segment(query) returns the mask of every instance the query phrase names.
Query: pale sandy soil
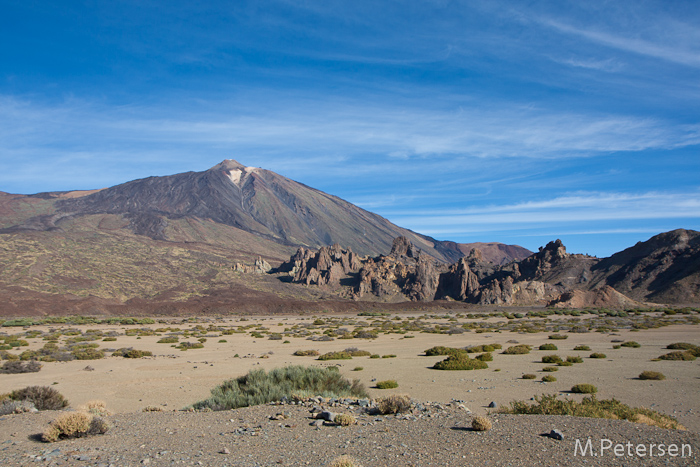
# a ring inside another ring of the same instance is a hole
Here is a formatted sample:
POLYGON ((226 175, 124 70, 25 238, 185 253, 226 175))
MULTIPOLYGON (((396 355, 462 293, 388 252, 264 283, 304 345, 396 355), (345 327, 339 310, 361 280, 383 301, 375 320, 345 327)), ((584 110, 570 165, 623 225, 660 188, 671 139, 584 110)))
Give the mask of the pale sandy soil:
MULTIPOLYGON (((645 406, 673 416, 692 431, 700 433, 700 361, 649 361, 667 352, 665 346, 674 342, 700 343, 700 326, 685 325, 633 332, 622 330, 613 335, 594 332, 579 334, 570 333, 567 340, 547 340, 548 333, 526 334, 507 332, 479 334, 472 332, 456 335, 409 333, 413 338, 404 338, 398 334, 381 335, 375 340, 356 339, 314 342, 301 338, 289 338, 289 344, 243 334, 209 337, 204 348, 184 352, 156 342, 160 336, 133 337, 120 335, 116 342, 97 342, 104 348, 132 347, 153 352, 155 356, 138 359, 110 357, 100 360, 45 363, 39 373, 0 376, 0 394, 31 385, 51 385, 69 399, 73 408, 93 399, 102 399, 116 413, 137 412, 147 406, 159 406, 167 410, 177 410, 207 397, 211 389, 226 379, 242 375, 254 368, 272 368, 292 364, 315 365, 339 365, 342 373, 349 378, 360 378, 374 397, 393 392, 409 393, 414 399, 443 402, 459 399, 476 414, 487 413, 487 405, 493 400, 500 406, 515 400, 526 400, 538 394, 558 393, 570 397, 581 398, 564 393, 576 383, 592 383, 599 388, 598 398, 613 397, 633 406, 645 406), (533 351, 526 355, 504 355, 496 351, 488 369, 472 371, 440 371, 429 368, 444 357, 423 357, 423 350, 436 345, 457 347, 496 342, 507 348, 509 339, 536 347, 544 343, 555 343, 559 351, 533 351), (312 357, 292 356, 296 349, 316 349, 323 353, 347 348, 354 347, 382 355, 395 354, 397 358, 377 359, 357 356, 351 360, 321 362, 312 357), (585 362, 551 373, 559 380, 554 383, 538 382, 543 375, 541 357, 550 354, 582 356, 585 362), (665 381, 643 381, 636 378, 644 370, 660 371, 667 376, 665 381), (643 344, 641 348, 612 349, 612 339, 633 340, 643 344), (400 388, 393 390, 374 389, 374 380, 397 379, 400 388), (605 352, 607 359, 589 359, 590 352, 605 352), (524 380, 520 378, 523 373, 535 373, 538 380, 524 380), (572 351, 579 344, 588 344, 592 351, 572 351), (364 367, 363 371, 351 371, 358 366, 364 367), (89 364, 95 371, 84 371, 89 364)), ((219 324, 237 325, 261 323, 273 331, 301 322, 298 317, 251 318, 245 323, 232 319, 219 324)), ((63 326, 65 327, 123 332, 135 326, 89 326, 63 326)), ((37 349, 45 343, 40 339, 30 339, 30 349, 37 349)), ((4 332, 15 333, 21 330, 2 328, 4 332)), ((157 329, 164 324, 145 326, 157 329)), ((186 324, 177 326, 184 329, 191 326, 186 324)))

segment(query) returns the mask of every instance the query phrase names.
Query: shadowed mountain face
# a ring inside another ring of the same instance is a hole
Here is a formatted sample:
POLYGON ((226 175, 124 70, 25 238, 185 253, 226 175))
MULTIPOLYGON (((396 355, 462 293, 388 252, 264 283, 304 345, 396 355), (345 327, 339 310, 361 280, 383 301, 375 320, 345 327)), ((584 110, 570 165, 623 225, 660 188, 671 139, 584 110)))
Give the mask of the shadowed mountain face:
MULTIPOLYGON (((153 177, 137 180, 103 190, 83 197, 59 200, 56 204, 57 210, 64 215, 109 214, 121 214, 127 217, 134 232, 155 239, 168 240, 166 229, 170 219, 188 217, 211 220, 243 230, 284 245, 294 246, 317 247, 337 243, 350 247, 359 254, 379 254, 390 249, 392 240, 399 236, 406 236, 422 250, 441 261, 452 261, 464 255, 459 245, 452 242, 440 242, 399 227, 385 219, 334 196, 322 192, 263 169, 247 167, 233 160, 227 160, 204 172, 192 172, 162 177, 153 177)), ((501 254, 497 254, 499 261, 514 255, 527 256, 530 252, 519 247, 514 247, 501 254)))

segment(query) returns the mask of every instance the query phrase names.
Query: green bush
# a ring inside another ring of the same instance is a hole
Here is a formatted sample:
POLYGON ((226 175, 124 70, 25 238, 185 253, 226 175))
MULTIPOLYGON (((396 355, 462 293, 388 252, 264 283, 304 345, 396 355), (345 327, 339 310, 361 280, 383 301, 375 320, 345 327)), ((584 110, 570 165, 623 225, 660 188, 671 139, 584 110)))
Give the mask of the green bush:
POLYGON ((555 366, 547 366, 542 369, 543 372, 554 372, 558 371, 559 368, 555 366))
POLYGON ((548 338, 552 340, 563 340, 568 339, 568 335, 554 334, 553 335, 549 335, 548 338))
POLYGON ((439 370, 471 370, 484 369, 488 368, 487 362, 475 359, 471 359, 467 353, 461 353, 463 354, 450 355, 444 360, 436 363, 432 368, 439 370))
POLYGON ((175 343, 179 342, 179 337, 175 336, 167 336, 169 337, 164 337, 158 340, 157 343, 175 343))
POLYGON ((634 341, 626 341, 628 342, 624 342, 620 345, 623 347, 634 348, 638 348, 642 346, 638 343, 634 341))
POLYGON ((665 354, 658 357, 659 359, 664 360, 692 361, 698 358, 690 352, 691 351, 676 351, 665 354))
POLYGON ((552 415, 565 415, 579 417, 619 419, 640 423, 653 424, 662 428, 673 429, 685 429, 674 418, 645 408, 633 408, 622 403, 615 399, 605 400, 599 400, 594 396, 585 396, 581 402, 571 399, 558 399, 556 394, 535 396, 535 404, 523 401, 517 401, 511 402, 510 407, 501 409, 502 413, 519 414, 552 415))
POLYGON ((581 345, 577 346, 572 350, 577 351, 589 351, 591 350, 589 346, 587 345, 581 345))
POLYGON ((546 355, 548 356, 543 356, 541 360, 543 362, 541 363, 554 364, 562 362, 562 358, 560 356, 556 355, 546 355))
POLYGON ((429 349, 425 350, 425 356, 441 356, 450 355, 465 354, 467 351, 463 349, 459 349, 450 347, 440 346, 436 346, 429 349))
POLYGON ((583 361, 583 359, 581 357, 577 356, 567 356, 566 361, 566 362, 573 363, 582 363, 583 361))
POLYGON ((390 389, 397 388, 398 384, 396 380, 383 380, 385 381, 380 381, 376 383, 376 387, 379 389, 390 389))
POLYGON ((509 347, 501 353, 503 354, 510 355, 529 354, 530 350, 531 350, 531 346, 522 344, 518 345, 517 345, 509 347))
POLYGON ((666 347, 666 349, 675 350, 691 350, 697 348, 697 346, 689 343, 679 342, 678 343, 674 343, 670 344, 666 347))
POLYGON ((662 373, 654 371, 644 371, 639 375, 639 379, 644 380, 663 380, 666 378, 665 377, 662 373))
POLYGON ((542 381, 545 382, 556 382, 557 380, 557 378, 552 375, 546 375, 542 377, 542 381))
POLYGON ((607 358, 606 354, 600 353, 594 353, 590 354, 589 358, 596 359, 603 359, 607 358))
POLYGON ((221 385, 211 390, 211 395, 208 399, 192 404, 194 409, 226 410, 249 406, 265 404, 272 401, 277 401, 285 397, 313 396, 317 395, 330 398, 349 397, 365 398, 369 397, 363 385, 357 380, 351 382, 340 375, 336 367, 334 370, 316 367, 289 366, 266 371, 261 369, 253 370, 243 376, 226 381, 221 385))
POLYGON ((539 350, 554 351, 558 350, 557 346, 554 344, 543 344, 539 346, 539 350))
POLYGON ((318 360, 326 361, 327 360, 339 360, 352 359, 352 355, 350 353, 343 351, 339 351, 337 352, 329 352, 318 357, 318 360))
POLYGON ((594 394, 598 391, 597 387, 591 384, 582 383, 576 385, 572 387, 570 391, 573 393, 586 394, 594 394))
POLYGON ((352 347, 354 348, 348 348, 343 351, 346 352, 350 354, 350 356, 355 357, 370 356, 371 352, 364 350, 360 350, 356 348, 352 347))
POLYGON ((463 350, 469 353, 477 353, 492 352, 502 349, 502 344, 493 343, 491 344, 486 344, 468 347, 463 350))
POLYGON ((536 379, 536 375, 534 374, 523 374, 522 376, 522 380, 523 379, 529 380, 536 379))
POLYGON ((492 354, 487 352, 479 355, 474 358, 476 359, 484 362, 488 362, 493 361, 493 357, 492 354))

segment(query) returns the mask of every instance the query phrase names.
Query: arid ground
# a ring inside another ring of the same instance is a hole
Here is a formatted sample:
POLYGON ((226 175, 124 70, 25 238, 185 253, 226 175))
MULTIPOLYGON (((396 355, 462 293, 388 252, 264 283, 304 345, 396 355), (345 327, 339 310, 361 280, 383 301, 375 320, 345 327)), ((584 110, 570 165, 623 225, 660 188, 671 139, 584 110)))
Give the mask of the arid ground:
POLYGON ((514 400, 527 400, 536 395, 557 393, 565 397, 581 398, 567 391, 577 383, 589 383, 598 387, 598 398, 614 398, 633 406, 644 406, 675 417, 690 430, 700 433, 700 400, 698 393, 700 366, 697 361, 651 361, 670 351, 665 346, 677 342, 700 344, 700 327, 692 323, 695 316, 649 313, 623 318, 606 318, 590 315, 579 317, 552 315, 547 318, 509 319, 451 312, 446 315, 396 315, 369 317, 329 315, 203 319, 196 320, 164 319, 149 325, 43 325, 26 328, 2 327, 7 334, 23 334, 32 330, 37 337, 22 337, 29 345, 12 349, 11 353, 41 349, 48 335, 58 339, 59 347, 70 337, 95 335, 89 342, 107 350, 105 359, 44 362, 41 371, 34 373, 0 375, 0 394, 31 385, 51 386, 60 391, 74 407, 94 399, 103 400, 112 411, 119 413, 137 412, 148 406, 160 407, 168 411, 181 409, 208 396, 210 389, 230 378, 242 375, 255 368, 269 369, 292 364, 339 366, 341 373, 350 379, 360 378, 374 398, 394 392, 409 394, 413 399, 441 402, 460 401, 476 414, 488 413, 489 402, 502 406, 514 400), (434 346, 464 347, 490 343, 500 343, 503 348, 494 352, 488 369, 465 371, 441 371, 430 368, 445 356, 426 357, 423 351, 434 346), (376 357, 355 357, 350 360, 319 361, 316 357, 294 356, 294 351, 314 349, 322 353, 344 350, 351 347, 368 351, 376 357), (543 372, 542 355, 581 356, 584 362, 560 368, 554 373, 543 372), (328 333, 335 334, 344 330, 380 331, 376 338, 316 340, 328 333), (153 356, 134 359, 110 356, 109 350, 129 347, 152 352, 153 356), (530 345, 534 348, 528 355, 507 355, 500 352, 517 343, 530 345), (667 379, 661 381, 640 380, 637 375, 646 370, 662 372, 667 379), (173 346, 181 342, 195 342, 206 339, 202 348, 183 351, 173 346), (375 387, 376 381, 394 379, 400 384, 397 389, 381 390, 375 387), (591 326, 592 332, 567 332, 574 322, 579 328, 591 326), (661 322, 668 324, 657 328, 632 330, 630 326, 642 327, 661 322), (539 326, 542 332, 525 332, 505 329, 525 328, 539 326), (636 341, 641 347, 612 348, 628 341, 636 341), (179 337, 176 344, 157 342, 167 336, 179 337), (435 333, 405 330, 412 326, 433 329, 435 333), (538 350, 539 345, 556 344, 557 351, 538 350), (557 382, 545 383, 540 380, 545 375, 555 375, 557 382), (548 339, 553 333, 568 336, 563 340, 548 339), (606 358, 588 358, 594 352, 606 354, 606 358), (521 379, 525 373, 536 374, 535 380, 521 379), (462 333, 445 334, 448 329, 463 329, 462 333), (588 345, 590 350, 572 350, 579 345, 588 345), (108 335, 117 336, 115 341, 102 341, 108 335))

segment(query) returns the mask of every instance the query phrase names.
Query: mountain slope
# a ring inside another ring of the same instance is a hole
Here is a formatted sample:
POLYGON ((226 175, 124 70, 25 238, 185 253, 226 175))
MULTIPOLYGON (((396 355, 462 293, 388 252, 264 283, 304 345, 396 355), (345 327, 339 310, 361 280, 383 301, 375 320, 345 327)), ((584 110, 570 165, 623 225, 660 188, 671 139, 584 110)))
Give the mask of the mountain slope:
MULTIPOLYGON (((203 172, 192 172, 162 177, 153 177, 133 181, 83 196, 56 200, 57 215, 50 219, 45 219, 46 228, 53 228, 62 217, 95 214, 120 214, 129 219, 131 228, 135 233, 156 239, 167 240, 166 228, 172 220, 183 218, 208 219, 246 231, 283 245, 316 248, 338 242, 362 255, 377 255, 390 249, 392 240, 399 236, 406 236, 419 248, 441 261, 453 261, 466 254, 458 243, 438 241, 397 226, 380 216, 364 210, 341 199, 286 178, 267 170, 245 166, 233 160, 227 160, 203 172)), ((520 247, 513 247, 501 254, 496 251, 493 257, 499 261, 527 256, 530 252, 520 247)))

